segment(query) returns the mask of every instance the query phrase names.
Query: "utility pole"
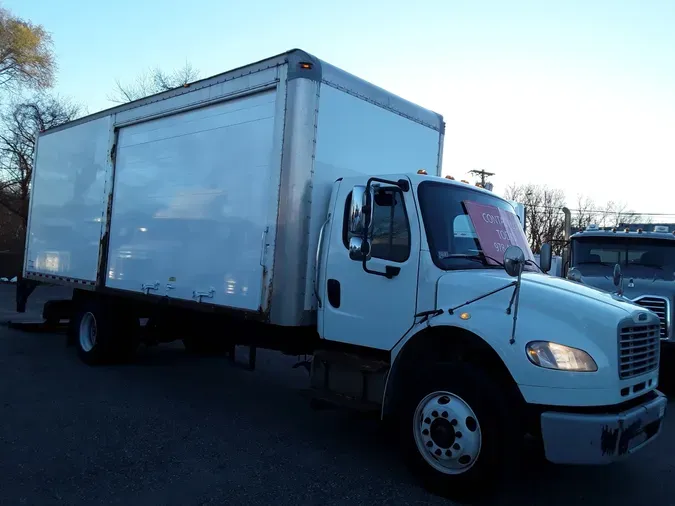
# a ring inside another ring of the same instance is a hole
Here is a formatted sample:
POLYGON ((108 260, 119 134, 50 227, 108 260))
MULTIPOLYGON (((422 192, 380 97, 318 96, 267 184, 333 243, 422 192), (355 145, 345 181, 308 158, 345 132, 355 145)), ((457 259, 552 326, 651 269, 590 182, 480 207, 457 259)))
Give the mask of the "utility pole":
POLYGON ((476 175, 480 177, 480 183, 481 187, 485 187, 485 186, 487 182, 487 178, 495 175, 495 173, 491 173, 481 169, 481 170, 474 169, 474 170, 469 171, 469 173, 476 175))

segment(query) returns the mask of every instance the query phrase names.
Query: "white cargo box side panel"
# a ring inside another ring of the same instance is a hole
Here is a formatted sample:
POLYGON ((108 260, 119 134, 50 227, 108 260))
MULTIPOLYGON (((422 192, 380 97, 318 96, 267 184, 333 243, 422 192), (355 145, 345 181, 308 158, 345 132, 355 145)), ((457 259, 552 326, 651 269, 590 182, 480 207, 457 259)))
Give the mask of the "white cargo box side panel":
POLYGON ((106 287, 256 311, 261 307, 265 237, 270 215, 276 216, 279 157, 274 155, 275 110, 277 91, 272 90, 121 128, 118 135, 106 287))
MULTIPOLYGON (((439 171, 441 132, 329 85, 323 82, 320 92, 315 164, 309 244, 311 253, 316 250, 321 225, 325 219, 333 183, 339 177, 351 177, 359 175, 375 176, 384 174, 413 173, 422 168, 433 174, 439 171)), ((308 284, 305 291, 305 309, 316 309, 316 301, 311 284, 315 277, 315 265, 313 261, 307 265, 308 284)))
POLYGON ((93 284, 96 280, 102 224, 106 202, 105 197, 106 173, 108 168, 112 117, 108 116, 96 120, 42 135, 39 138, 32 185, 26 255, 24 271, 26 275, 46 275, 93 284))

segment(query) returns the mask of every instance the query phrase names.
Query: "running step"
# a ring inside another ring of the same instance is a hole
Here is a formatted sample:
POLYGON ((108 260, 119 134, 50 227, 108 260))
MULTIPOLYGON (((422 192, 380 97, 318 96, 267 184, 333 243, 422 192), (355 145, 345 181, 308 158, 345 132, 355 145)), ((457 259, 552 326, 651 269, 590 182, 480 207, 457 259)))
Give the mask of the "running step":
POLYGON ((379 413, 381 409, 380 405, 373 402, 360 400, 349 396, 335 393, 319 389, 310 388, 302 391, 302 395, 307 398, 315 408, 325 407, 339 407, 366 413, 379 413))
POLYGON ((372 373, 385 372, 389 367, 389 363, 383 360, 365 358, 361 356, 343 352, 324 350, 315 351, 314 360, 318 360, 328 364, 334 364, 345 368, 372 373))

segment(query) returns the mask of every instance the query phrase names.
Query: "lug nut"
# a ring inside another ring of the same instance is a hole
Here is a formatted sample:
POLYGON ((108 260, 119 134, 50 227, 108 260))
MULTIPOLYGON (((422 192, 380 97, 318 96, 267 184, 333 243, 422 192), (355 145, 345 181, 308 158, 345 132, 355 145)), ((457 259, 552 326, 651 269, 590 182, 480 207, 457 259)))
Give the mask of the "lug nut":
POLYGON ((427 436, 429 435, 429 431, 428 429, 424 429, 422 432, 423 435, 427 436))
POLYGON ((442 417, 444 418, 448 418, 448 413, 445 411, 444 410, 441 414, 442 417))
POLYGON ((437 449, 435 452, 435 453, 437 456, 441 456, 442 452, 440 449, 437 449))
POLYGON ((438 417, 438 412, 436 411, 434 411, 433 410, 432 415, 434 418, 438 417))
POLYGON ((456 426, 458 423, 459 422, 455 419, 453 419, 450 423, 452 424, 450 425, 456 426))
POLYGON ((430 448, 433 447, 433 443, 432 441, 428 441, 426 444, 426 446, 430 448))
POLYGON ((458 450, 460 449, 460 445, 456 443, 453 445, 453 449, 458 450))
POLYGON ((460 438, 462 437, 462 433, 460 432, 456 432, 455 435, 456 438, 460 438))

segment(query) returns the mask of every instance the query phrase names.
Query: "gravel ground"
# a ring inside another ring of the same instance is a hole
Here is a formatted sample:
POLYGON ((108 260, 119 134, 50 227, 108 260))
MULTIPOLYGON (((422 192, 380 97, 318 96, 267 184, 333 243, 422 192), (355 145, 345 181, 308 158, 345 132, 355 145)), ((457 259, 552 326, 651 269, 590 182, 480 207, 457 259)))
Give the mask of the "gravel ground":
MULTIPOLYGON (((409 475, 387 437, 375 421, 340 411, 313 411, 300 393, 306 384, 306 371, 290 368, 296 359, 262 351, 258 353, 258 371, 250 372, 230 365, 226 359, 189 357, 179 345, 142 349, 139 358, 133 365, 92 368, 80 364, 72 348, 65 348, 63 335, 29 333, 0 327, 0 504, 141 505, 262 504, 450 504, 425 492, 409 475)), ((657 443, 625 462, 602 468, 558 467, 529 460, 517 479, 492 504, 609 504, 618 505, 675 504, 675 460, 675 413, 671 404, 664 431, 657 443)))

